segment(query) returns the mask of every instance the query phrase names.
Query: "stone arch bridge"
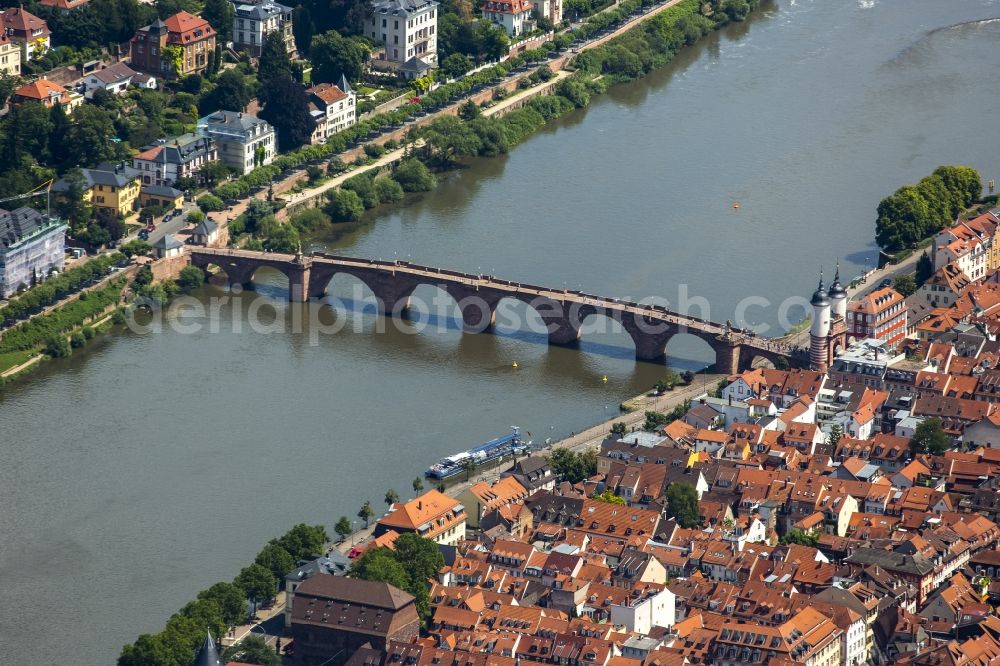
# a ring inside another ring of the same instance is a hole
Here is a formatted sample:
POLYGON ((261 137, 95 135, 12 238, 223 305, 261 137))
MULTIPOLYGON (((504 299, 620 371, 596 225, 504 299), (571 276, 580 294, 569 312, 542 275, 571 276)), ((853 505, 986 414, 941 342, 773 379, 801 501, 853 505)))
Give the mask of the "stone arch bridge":
POLYGON ((254 251, 193 247, 188 249, 191 264, 206 270, 213 265, 224 271, 232 284, 251 285, 254 273, 261 267, 272 267, 288 277, 290 300, 300 302, 323 296, 331 279, 341 273, 352 276, 370 288, 376 298, 380 312, 388 316, 405 316, 413 292, 420 285, 435 286, 449 294, 459 306, 465 331, 488 332, 494 326, 498 304, 508 298, 523 302, 535 309, 545 326, 550 345, 575 346, 580 342, 582 324, 589 315, 602 315, 619 322, 634 342, 637 359, 659 362, 664 359, 668 342, 677 334, 691 334, 707 342, 716 353, 716 370, 721 373, 735 373, 750 366, 756 360, 802 362, 801 351, 783 342, 753 335, 729 326, 674 312, 660 305, 643 304, 567 290, 562 290, 397 261, 372 260, 318 253, 308 256, 258 252, 254 251))

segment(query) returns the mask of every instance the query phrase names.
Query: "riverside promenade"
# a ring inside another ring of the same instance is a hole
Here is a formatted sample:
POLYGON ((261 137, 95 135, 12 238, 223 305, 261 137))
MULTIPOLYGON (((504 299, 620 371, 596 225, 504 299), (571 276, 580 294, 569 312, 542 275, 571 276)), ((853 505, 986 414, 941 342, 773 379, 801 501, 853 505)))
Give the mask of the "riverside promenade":
MULTIPOLYGON (((647 411, 668 412, 688 400, 693 400, 702 394, 713 390, 720 380, 727 376, 719 374, 699 373, 689 386, 680 386, 660 396, 640 395, 625 402, 635 409, 628 413, 615 415, 597 424, 562 439, 534 449, 531 455, 547 455, 557 448, 564 448, 579 452, 590 450, 598 450, 601 442, 608 437, 613 423, 624 422, 628 431, 641 429, 647 411)), ((452 497, 457 497, 472 485, 481 481, 491 482, 499 478, 500 474, 513 466, 513 462, 507 461, 497 466, 481 470, 472 475, 469 480, 462 480, 447 487, 445 493, 452 497)), ((366 528, 362 528, 342 541, 330 545, 330 549, 346 553, 354 546, 363 546, 371 537, 374 527, 374 521, 366 528)))

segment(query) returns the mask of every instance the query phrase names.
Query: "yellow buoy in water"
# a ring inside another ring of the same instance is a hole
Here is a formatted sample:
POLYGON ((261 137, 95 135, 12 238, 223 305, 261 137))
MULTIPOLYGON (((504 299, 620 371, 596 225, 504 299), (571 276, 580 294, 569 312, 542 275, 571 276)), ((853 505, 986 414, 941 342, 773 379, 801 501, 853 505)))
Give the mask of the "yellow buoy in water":
POLYGON ((605 375, 602 377, 602 381, 603 383, 607 383, 608 382, 608 378, 607 375, 605 375))
POLYGON ((739 209, 740 207, 740 205, 738 201, 733 203, 733 209, 739 209))
POLYGON ((517 367, 518 369, 518 364, 515 360, 512 364, 512 368, 516 369, 517 367))

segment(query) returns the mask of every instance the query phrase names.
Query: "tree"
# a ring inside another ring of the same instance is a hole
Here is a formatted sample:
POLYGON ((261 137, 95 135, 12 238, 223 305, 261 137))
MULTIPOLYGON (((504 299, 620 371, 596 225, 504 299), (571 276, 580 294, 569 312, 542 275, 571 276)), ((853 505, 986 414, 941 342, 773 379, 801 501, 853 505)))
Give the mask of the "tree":
POLYGON ((560 481, 567 481, 571 483, 577 483, 596 474, 597 468, 597 460, 595 451, 577 452, 564 448, 557 448, 548 457, 549 463, 560 481))
POLYGON ((620 505, 624 506, 626 503, 625 499, 617 495, 610 489, 607 489, 602 492, 593 495, 592 499, 611 504, 620 505))
POLYGON ((462 76, 474 67, 473 63, 466 55, 459 53, 453 53, 445 57, 441 62, 441 70, 450 78, 457 78, 462 76))
POLYGON ((360 220, 364 212, 364 206, 361 199, 356 192, 346 189, 341 189, 337 190, 332 190, 327 193, 328 203, 324 208, 324 210, 334 222, 347 222, 360 220))
POLYGON ((702 524, 698 508, 698 495, 694 487, 686 483, 671 483, 667 489, 666 498, 666 515, 675 519, 682 528, 691 528, 702 524))
MULTIPOLYGON (((277 131, 279 148, 283 151, 292 150, 310 142, 316 125, 309 111, 309 102, 303 86, 295 82, 286 73, 272 78, 262 86, 259 99, 263 105, 259 117, 271 123, 277 131)), ((279 34, 275 32, 271 36, 279 34)))
POLYGON ((366 174, 362 174, 348 179, 342 184, 342 189, 355 192, 360 198, 365 209, 375 208, 380 202, 379 196, 376 191, 372 177, 366 174))
POLYGON ((70 166, 67 163, 67 149, 66 142, 70 124, 70 120, 66 114, 64 108, 61 104, 54 104, 50 111, 50 115, 51 129, 48 138, 48 150, 52 163, 58 167, 70 166))
POLYGON ((671 422, 672 421, 669 416, 660 412, 652 411, 645 411, 645 420, 643 426, 643 430, 651 432, 671 422))
POLYGON ((234 581, 235 585, 244 591, 245 595, 252 600, 256 608, 257 604, 265 604, 274 599, 278 581, 269 569, 256 563, 242 569, 234 581))
POLYGON ((151 251, 151 245, 147 242, 140 239, 136 239, 123 244, 118 249, 118 251, 128 258, 135 256, 145 256, 151 251))
POLYGON ((252 98, 252 92, 244 76, 239 70, 234 68, 222 72, 217 78, 215 87, 201 98, 199 105, 199 112, 204 115, 220 110, 243 111, 252 98))
POLYGON ((232 583, 220 582, 197 594, 197 598, 212 600, 219 606, 224 622, 229 625, 237 624, 245 619, 247 612, 247 596, 241 588, 232 583))
POLYGON ((843 436, 843 429, 841 425, 835 423, 831 427, 830 431, 827 437, 827 440, 829 444, 835 447, 843 436))
POLYGON ((279 582, 283 580, 286 575, 295 568, 296 562, 285 548, 276 543, 268 543, 258 554, 255 559, 255 564, 259 564, 269 570, 271 573, 279 582))
POLYGON ((905 297, 909 296, 916 292, 917 286, 914 276, 910 274, 905 274, 896 277, 893 283, 893 288, 905 297))
POLYGON ((343 74, 349 81, 355 81, 361 78, 364 66, 371 49, 363 39, 352 37, 345 37, 332 30, 323 34, 314 36, 309 49, 310 59, 314 67, 312 75, 315 81, 332 83, 338 81, 343 74))
POLYGON ((232 33, 234 20, 234 5, 228 0, 205 0, 203 8, 201 12, 201 17, 210 23, 217 33, 217 41, 223 44, 227 42, 232 41, 233 37, 232 33))
POLYGON ((404 533, 399 536, 393 545, 395 557, 405 568, 413 581, 425 586, 429 580, 436 577, 438 573, 445 564, 443 556, 436 543, 414 533, 404 533))
POLYGON ((933 264, 927 252, 924 252, 917 261, 916 266, 915 280, 918 285, 921 285, 929 279, 933 273, 933 264))
POLYGON ((238 662, 246 664, 256 664, 262 666, 281 666, 283 660, 266 642, 265 637, 254 634, 250 634, 238 643, 227 648, 222 655, 224 663, 238 662))
POLYGON ((375 514, 370 502, 366 500, 359 511, 357 516, 365 522, 365 527, 368 528, 370 520, 375 514))
POLYGON ((465 122, 454 116, 442 116, 434 120, 420 132, 430 152, 440 162, 444 164, 452 164, 457 157, 478 155, 481 145, 481 141, 476 133, 465 122))
POLYGON ((150 284, 153 280, 153 276, 152 269, 147 265, 139 268, 134 277, 133 282, 136 287, 142 287, 150 284))
POLYGON ((19 85, 19 78, 2 72, 0 75, 0 107, 5 107, 7 102, 19 85))
POLYGON ((53 358, 61 358, 70 356, 72 352, 71 344, 65 335, 60 333, 50 336, 46 341, 44 347, 44 353, 53 358))
POLYGON ((818 530, 815 529, 807 531, 792 529, 780 539, 781 544, 794 544, 815 547, 819 540, 818 530))
POLYGON ((924 419, 918 424, 910 441, 910 446, 914 453, 928 453, 934 455, 940 455, 951 448, 952 441, 950 435, 944 431, 941 419, 936 417, 924 419))
POLYGON ((266 90, 273 81, 284 78, 292 81, 292 67, 284 39, 284 33, 280 30, 275 30, 268 34, 263 43, 258 68, 258 80, 261 84, 262 90, 266 90))
POLYGON ((329 537, 323 525, 308 525, 304 523, 299 523, 286 532, 283 536, 274 541, 285 549, 296 561, 325 552, 329 537))
POLYGON ((116 132, 110 116, 104 110, 92 105, 82 105, 73 111, 73 122, 67 130, 67 159, 70 163, 87 166, 95 165, 102 162, 112 162, 128 157, 128 149, 116 140, 116 132))
POLYGON ((908 185, 898 189, 895 193, 883 199, 877 207, 876 236, 877 242, 882 249, 888 251, 897 251, 906 248, 926 236, 932 229, 933 224, 927 204, 916 186, 908 185))
POLYGON ((180 272, 177 281, 178 286, 181 292, 186 294, 191 292, 203 285, 205 281, 205 273, 201 268, 194 266, 185 266, 180 272))
POLYGON ((420 493, 424 488, 423 478, 419 477, 415 477, 412 483, 412 486, 414 493, 420 493))
POLYGON ((205 218, 205 214, 200 210, 191 210, 186 217, 186 223, 196 225, 202 222, 205 218))
POLYGON ((610 435, 613 437, 624 437, 627 433, 627 426, 625 422, 614 422, 611 428, 610 435))
POLYGON ((397 167, 393 173, 393 179, 397 181, 405 192, 424 192, 432 190, 436 185, 436 179, 426 166, 416 158, 411 158, 401 162, 397 167))
POLYGON ((482 110, 471 98, 460 106, 459 111, 459 117, 463 120, 469 122, 482 117, 482 110))
POLYGON ((380 547, 378 548, 370 548, 360 557, 355 560, 349 573, 351 577, 360 578, 366 580, 384 582, 403 590, 409 587, 410 579, 404 567, 395 557, 389 548, 380 547))
POLYGON ((384 499, 385 503, 390 507, 401 500, 397 492, 393 488, 386 491, 384 499))
POLYGON ((976 169, 965 166, 941 166, 934 170, 933 175, 940 177, 946 188, 955 198, 955 202, 960 207, 959 211, 955 211, 956 216, 960 210, 968 207, 982 195, 982 184, 980 175, 976 169))
POLYGON ((339 536, 341 541, 345 540, 353 531, 351 521, 345 516, 341 516, 335 525, 334 530, 339 536))
POLYGON ((311 42, 315 33, 316 27, 309 10, 301 4, 294 8, 292 16, 293 24, 293 34, 297 50, 304 57, 308 57, 311 42))

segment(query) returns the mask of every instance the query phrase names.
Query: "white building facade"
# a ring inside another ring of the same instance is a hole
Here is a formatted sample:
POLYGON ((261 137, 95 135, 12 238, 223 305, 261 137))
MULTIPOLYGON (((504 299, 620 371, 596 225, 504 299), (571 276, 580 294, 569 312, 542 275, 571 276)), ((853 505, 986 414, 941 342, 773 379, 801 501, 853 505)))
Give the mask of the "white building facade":
POLYGON ((269 0, 256 3, 236 3, 233 22, 233 48, 240 51, 245 51, 254 57, 259 57, 264 43, 269 35, 279 31, 289 54, 296 52, 293 33, 292 8, 269 0))
POLYGON ((384 44, 384 52, 378 53, 371 64, 376 67, 398 70, 408 76, 419 74, 437 66, 437 2, 433 0, 376 0, 372 6, 365 32, 373 41, 384 44))
POLYGON ((219 159, 242 175, 257 167, 269 164, 274 160, 277 150, 276 132, 270 124, 250 114, 228 111, 219 111, 198 120, 197 127, 199 135, 212 139, 217 146, 219 159))

